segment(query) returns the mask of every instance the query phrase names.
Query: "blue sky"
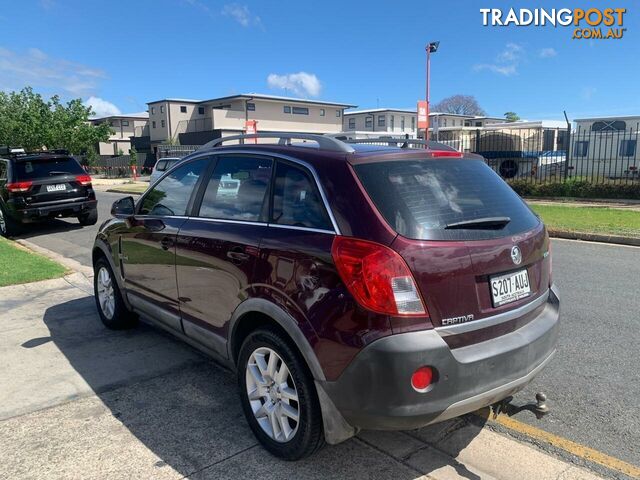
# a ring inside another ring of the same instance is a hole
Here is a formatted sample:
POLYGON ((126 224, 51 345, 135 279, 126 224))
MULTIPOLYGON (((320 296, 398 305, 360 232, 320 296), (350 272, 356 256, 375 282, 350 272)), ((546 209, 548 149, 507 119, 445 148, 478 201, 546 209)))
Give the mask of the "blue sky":
POLYGON ((59 93, 63 98, 90 98, 101 113, 118 110, 124 113, 146 110, 146 102, 167 97, 205 99, 237 93, 254 92, 308 97, 357 104, 360 108, 383 107, 414 108, 416 100, 424 96, 424 42, 440 39, 440 49, 432 58, 432 102, 456 93, 474 95, 489 114, 500 116, 509 109, 528 119, 560 119, 565 108, 571 118, 612 114, 640 114, 639 69, 640 25, 637 2, 566 1, 562 3, 549 2, 403 1, 286 1, 138 0, 101 2, 82 0, 5 1, 0 13, 0 90, 12 90, 28 85, 45 94, 59 93), (483 27, 479 8, 540 8, 625 7, 625 38, 618 40, 572 40, 572 27, 483 27))

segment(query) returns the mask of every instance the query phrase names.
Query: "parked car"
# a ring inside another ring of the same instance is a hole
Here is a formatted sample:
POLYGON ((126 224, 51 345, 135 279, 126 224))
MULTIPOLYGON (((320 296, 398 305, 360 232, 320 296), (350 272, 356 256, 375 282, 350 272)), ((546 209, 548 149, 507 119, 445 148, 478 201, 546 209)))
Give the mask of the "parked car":
POLYGON ((62 151, 34 153, 11 153, 7 148, 0 152, 0 235, 11 236, 19 232, 23 224, 31 223, 54 217, 76 217, 83 226, 96 224, 98 218, 96 197, 92 187, 92 179, 75 159, 62 151))
POLYGON ((150 184, 152 184, 158 179, 169 169, 174 165, 182 159, 178 158, 170 158, 162 158, 157 161, 152 170, 150 177, 150 184))
POLYGON ((350 143, 337 139, 299 134, 283 137, 281 144, 226 145, 235 136, 211 142, 185 159, 135 202, 130 196, 113 203, 113 217, 100 228, 93 250, 96 306, 105 326, 115 329, 134 327, 139 316, 166 329, 236 371, 242 407, 251 430, 266 449, 283 459, 299 459, 316 451, 323 443, 337 444, 363 429, 408 430, 441 421, 499 402, 523 388, 545 367, 555 352, 560 304, 552 279, 549 236, 541 221, 481 157, 452 151, 350 143), (222 194, 222 180, 230 177, 240 182, 235 195, 222 194), (304 138, 305 144, 285 144, 293 138, 304 138))

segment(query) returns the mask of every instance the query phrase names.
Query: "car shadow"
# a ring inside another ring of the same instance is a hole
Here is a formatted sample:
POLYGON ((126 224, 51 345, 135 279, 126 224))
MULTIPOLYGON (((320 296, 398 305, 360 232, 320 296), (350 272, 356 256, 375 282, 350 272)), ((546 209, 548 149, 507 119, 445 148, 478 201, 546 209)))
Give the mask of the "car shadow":
POLYGON ((41 222, 24 224, 18 234, 13 237, 16 239, 27 239, 47 235, 54 233, 58 233, 79 230, 83 228, 76 219, 70 219, 67 221, 60 219, 49 219, 41 222))
MULTIPOLYGON (((365 432, 337 446, 328 446, 311 457, 298 462, 284 462, 270 455, 258 445, 243 415, 239 400, 235 375, 172 336, 143 323, 136 329, 125 331, 110 331, 103 327, 96 312, 93 297, 84 297, 53 306, 45 311, 43 319, 51 337, 29 339, 21 346, 34 349, 52 342, 115 418, 143 445, 161 459, 151 466, 159 472, 168 467, 189 478, 367 478, 412 479, 443 468, 453 468, 460 477, 472 479, 480 478, 455 459, 458 453, 468 445, 482 429, 483 423, 466 419, 458 419, 410 432, 365 432)), ((100 432, 94 433, 99 442, 100 432)))

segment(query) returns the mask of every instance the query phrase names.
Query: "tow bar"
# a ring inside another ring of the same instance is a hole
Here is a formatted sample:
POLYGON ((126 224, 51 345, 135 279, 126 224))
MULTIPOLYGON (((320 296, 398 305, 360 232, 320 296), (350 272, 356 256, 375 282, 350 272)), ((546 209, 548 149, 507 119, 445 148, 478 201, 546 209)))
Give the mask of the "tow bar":
POLYGON ((530 402, 520 406, 512 404, 513 397, 510 396, 502 400, 491 405, 491 409, 493 412, 493 419, 495 420, 500 413, 503 413, 510 417, 524 410, 532 411, 538 420, 540 419, 549 412, 549 408, 546 404, 547 396, 543 393, 539 391, 536 395, 536 403, 530 402))

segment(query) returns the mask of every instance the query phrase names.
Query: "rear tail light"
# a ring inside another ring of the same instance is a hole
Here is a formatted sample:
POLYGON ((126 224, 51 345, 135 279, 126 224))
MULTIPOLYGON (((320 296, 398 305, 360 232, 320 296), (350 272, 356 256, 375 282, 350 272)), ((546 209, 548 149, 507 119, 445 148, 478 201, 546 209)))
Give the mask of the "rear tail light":
POLYGON ((83 175, 77 175, 75 180, 83 186, 87 186, 91 184, 92 183, 92 179, 90 175, 85 174, 83 175))
POLYGON ((458 158, 462 158, 463 154, 461 152, 453 151, 434 151, 432 152, 431 153, 432 157, 445 157, 458 158))
POLYGON ((411 380, 411 384, 413 388, 417 391, 421 393, 425 392, 431 384, 433 377, 433 371, 431 367, 427 366, 424 366, 417 369, 412 375, 411 380))
POLYGON ((349 291, 360 305, 370 310, 380 313, 397 316, 428 316, 427 310, 417 290, 414 279, 408 267, 400 255, 388 247, 372 242, 341 236, 336 236, 332 246, 332 256, 341 277, 349 291))
POLYGON ((32 185, 32 181, 23 181, 21 182, 8 183, 7 182, 6 187, 9 192, 26 192, 30 189, 32 185))

